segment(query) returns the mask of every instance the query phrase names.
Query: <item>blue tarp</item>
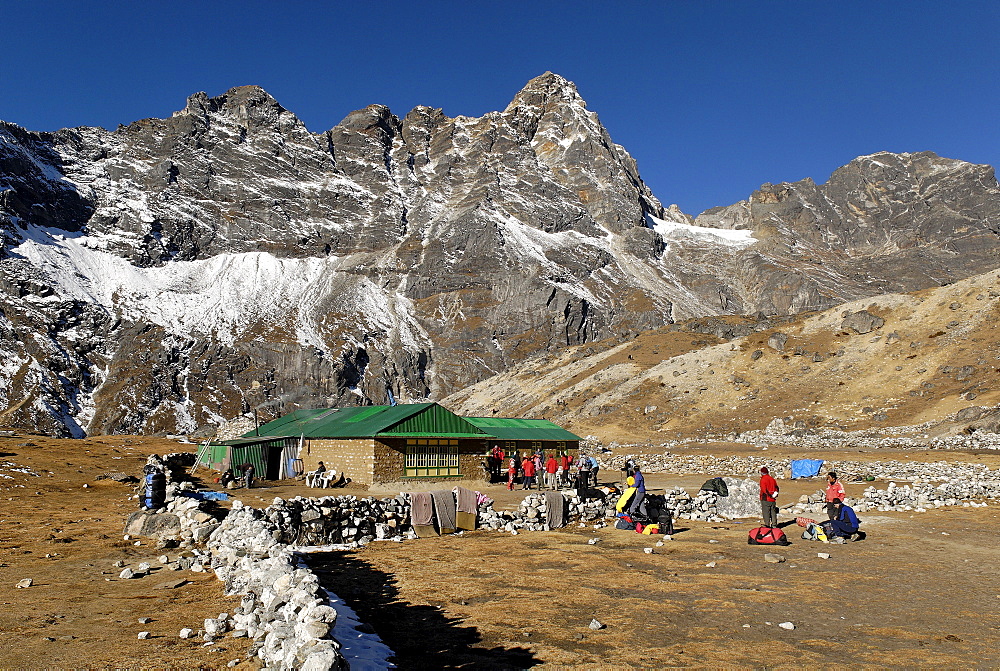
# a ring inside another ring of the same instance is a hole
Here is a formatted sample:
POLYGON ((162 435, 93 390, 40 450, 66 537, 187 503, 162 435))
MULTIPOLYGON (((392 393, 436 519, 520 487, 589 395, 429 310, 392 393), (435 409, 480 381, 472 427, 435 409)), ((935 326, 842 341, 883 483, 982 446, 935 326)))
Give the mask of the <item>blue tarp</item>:
POLYGON ((224 501, 229 499, 228 494, 224 492, 208 491, 198 491, 194 492, 186 491, 181 493, 182 495, 199 500, 209 500, 224 501))
POLYGON ((805 477, 812 477, 818 475, 825 460, 809 459, 791 460, 791 478, 794 479, 805 477))

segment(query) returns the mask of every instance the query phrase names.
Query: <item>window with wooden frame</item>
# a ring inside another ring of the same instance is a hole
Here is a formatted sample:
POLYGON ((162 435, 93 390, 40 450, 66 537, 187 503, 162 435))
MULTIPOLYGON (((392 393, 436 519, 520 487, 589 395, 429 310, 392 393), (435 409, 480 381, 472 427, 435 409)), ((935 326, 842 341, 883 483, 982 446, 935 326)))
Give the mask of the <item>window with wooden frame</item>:
POLYGON ((452 476, 460 474, 460 465, 458 439, 415 438, 406 440, 406 449, 404 467, 404 477, 431 477, 452 476))

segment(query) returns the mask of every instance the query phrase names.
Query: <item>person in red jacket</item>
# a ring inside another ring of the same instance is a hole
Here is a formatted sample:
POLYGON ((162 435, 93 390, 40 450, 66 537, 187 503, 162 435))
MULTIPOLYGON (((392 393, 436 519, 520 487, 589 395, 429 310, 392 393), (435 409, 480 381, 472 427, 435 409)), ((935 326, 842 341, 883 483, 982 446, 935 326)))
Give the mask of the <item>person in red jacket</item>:
POLYGON ((760 482, 760 497, 763 521, 763 526, 774 528, 777 527, 777 509, 776 500, 779 490, 775 479, 769 475, 769 469, 763 466, 760 470, 761 475, 760 482))
POLYGON ((557 471, 560 475, 560 486, 564 486, 568 484, 570 471, 571 459, 565 451, 559 459, 559 468, 557 471))
POLYGON ((507 490, 514 490, 514 481, 516 477, 518 469, 517 462, 515 455, 512 455, 509 459, 508 469, 507 471, 508 475, 507 486, 507 490))
POLYGON ((842 501, 847 498, 843 484, 839 480, 836 472, 831 472, 827 474, 828 486, 825 493, 825 500, 827 504, 827 510, 828 516, 831 521, 837 519, 838 513, 837 509, 834 503, 838 499, 842 501))
POLYGON ((558 468, 558 464, 554 454, 551 454, 545 462, 545 484, 547 489, 556 490, 559 488, 556 480, 556 475, 558 468))
POLYGON ((523 482, 522 489, 525 490, 532 489, 534 484, 535 468, 533 457, 530 455, 526 455, 522 462, 523 482))

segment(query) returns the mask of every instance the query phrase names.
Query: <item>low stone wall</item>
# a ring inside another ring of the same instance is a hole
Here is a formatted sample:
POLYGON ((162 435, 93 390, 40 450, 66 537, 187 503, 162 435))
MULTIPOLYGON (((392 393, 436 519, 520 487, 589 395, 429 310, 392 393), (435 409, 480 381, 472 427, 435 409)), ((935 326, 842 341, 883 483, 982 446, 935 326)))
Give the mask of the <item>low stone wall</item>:
MULTIPOLYGON (((820 476, 829 471, 836 471, 842 481, 861 480, 866 478, 911 480, 920 479, 943 481, 954 478, 1000 478, 1000 471, 992 471, 983 464, 947 462, 912 462, 895 460, 866 462, 845 460, 825 461, 820 476)), ((774 477, 782 480, 790 469, 791 460, 786 458, 769 458, 764 455, 733 456, 719 457, 708 455, 683 455, 666 452, 658 455, 644 455, 635 459, 645 473, 702 474, 732 475, 746 477, 759 477, 759 468, 767 466, 774 477)), ((625 464, 626 456, 617 455, 605 458, 603 468, 618 470, 625 464)))
MULTIPOLYGON (((339 643, 330 636, 337 619, 336 611, 327 604, 315 575, 298 562, 297 546, 361 546, 376 540, 400 540, 414 537, 409 527, 410 505, 408 494, 390 498, 344 496, 313 498, 297 497, 287 500, 276 498, 268 508, 259 511, 234 500, 232 510, 208 539, 212 568, 225 585, 225 593, 244 595, 240 605, 229 618, 205 620, 205 632, 211 636, 226 633, 258 639, 256 654, 266 666, 302 669, 347 668, 339 643)), ((480 505, 480 522, 485 528, 543 530, 539 515, 544 515, 544 494, 530 493, 515 512, 496 513, 489 498, 480 505), (487 521, 503 520, 502 525, 487 521)), ((583 501, 573 493, 565 493, 567 521, 600 519, 609 513, 604 500, 583 501)))
POLYGON ((884 489, 878 489, 873 486, 866 489, 863 494, 863 499, 854 507, 857 512, 876 511, 910 511, 923 512, 929 509, 947 506, 961 505, 965 507, 973 507, 988 506, 986 502, 977 503, 973 500, 1000 499, 1000 480, 989 480, 985 479, 965 480, 956 478, 936 485, 930 482, 915 482, 908 485, 898 486, 893 481, 884 489))
POLYGON ((337 617, 336 611, 323 599, 317 577, 309 569, 297 567, 297 556, 289 546, 282 543, 282 528, 262 512, 234 500, 232 510, 209 540, 208 547, 212 554, 212 567, 219 579, 224 582, 226 595, 243 594, 241 604, 228 621, 206 621, 206 633, 211 628, 220 633, 228 629, 258 640, 257 655, 266 666, 311 671, 349 668, 340 651, 340 644, 329 636, 337 617))
MULTIPOLYGON (((534 531, 549 531, 551 527, 546 523, 547 505, 544 493, 533 493, 526 496, 515 511, 494 511, 492 499, 479 505, 478 524, 480 528, 497 531, 513 532, 521 530, 534 531)), ((565 524, 590 522, 614 516, 614 501, 607 501, 603 498, 599 499, 582 499, 573 492, 565 490, 562 494, 565 506, 565 524)))
POLYGON ((275 526, 278 541, 290 545, 304 546, 364 544, 372 540, 403 537, 409 529, 410 511, 409 497, 404 493, 392 498, 357 497, 352 495, 326 496, 317 498, 297 497, 287 500, 275 498, 271 506, 261 512, 275 526))
MULTIPOLYGON (((410 494, 402 493, 392 498, 359 497, 346 495, 315 498, 297 497, 286 500, 277 497, 271 506, 261 511, 262 515, 274 525, 278 541, 291 546, 315 546, 338 545, 357 547, 376 540, 402 540, 415 537, 410 529, 410 494)), ((544 493, 530 493, 514 511, 495 511, 493 499, 486 498, 478 506, 478 529, 509 531, 515 530, 544 531, 549 530, 545 522, 546 506, 544 493)), ((574 491, 562 491, 566 507, 566 523, 595 520, 614 515, 614 501, 603 499, 581 499, 574 491)))

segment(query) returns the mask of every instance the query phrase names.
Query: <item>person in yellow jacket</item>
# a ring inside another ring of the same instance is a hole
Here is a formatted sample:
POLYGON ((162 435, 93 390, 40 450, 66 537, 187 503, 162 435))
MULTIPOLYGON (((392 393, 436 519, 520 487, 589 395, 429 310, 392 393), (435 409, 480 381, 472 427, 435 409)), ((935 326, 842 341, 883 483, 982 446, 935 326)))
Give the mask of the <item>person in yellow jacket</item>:
POLYGON ((617 513, 622 514, 626 511, 637 491, 633 477, 629 476, 626 481, 628 486, 619 498, 616 504, 616 509, 617 513))

